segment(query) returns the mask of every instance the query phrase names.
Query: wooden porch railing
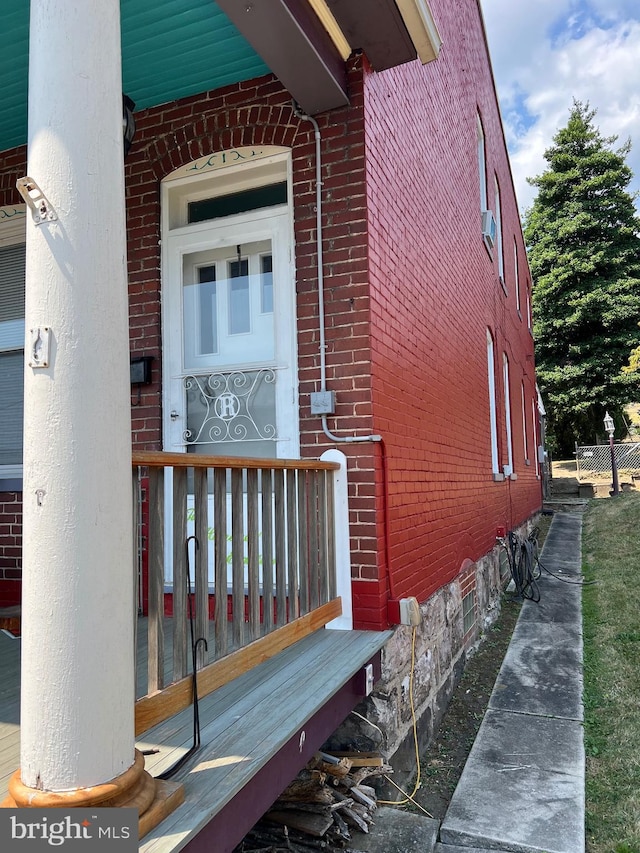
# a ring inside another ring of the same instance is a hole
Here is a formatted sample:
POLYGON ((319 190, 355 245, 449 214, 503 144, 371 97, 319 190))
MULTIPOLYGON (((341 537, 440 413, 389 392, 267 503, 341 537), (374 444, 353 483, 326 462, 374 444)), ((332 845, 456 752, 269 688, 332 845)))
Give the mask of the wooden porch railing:
POLYGON ((147 502, 145 536, 147 571, 144 584, 148 599, 147 643, 148 649, 147 695, 136 703, 136 730, 137 734, 188 706, 191 700, 191 637, 188 614, 192 614, 195 639, 206 639, 196 646, 199 694, 203 695, 340 615, 341 603, 336 594, 336 561, 334 479, 340 464, 313 460, 267 460, 141 451, 133 455, 136 520, 142 520, 140 500, 147 502), (172 601, 171 634, 165 638, 165 604, 170 594, 172 601), (169 570, 165 570, 166 559, 165 535, 171 537, 169 570), (171 519, 168 525, 166 497, 170 496, 171 519))

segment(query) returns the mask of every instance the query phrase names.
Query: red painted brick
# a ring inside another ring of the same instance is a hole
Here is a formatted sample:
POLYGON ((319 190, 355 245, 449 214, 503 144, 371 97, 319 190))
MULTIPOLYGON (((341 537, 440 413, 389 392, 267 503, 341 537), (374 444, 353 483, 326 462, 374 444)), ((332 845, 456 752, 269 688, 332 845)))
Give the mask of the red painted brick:
MULTIPOLYGON (((515 309, 513 239, 518 247, 521 288, 530 280, 500 120, 476 0, 430 0, 445 46, 438 60, 423 66, 417 61, 375 74, 361 55, 349 61, 350 106, 317 116, 322 139, 326 353, 327 379, 337 395, 336 415, 328 418, 330 430, 342 436, 381 434, 387 473, 383 475, 381 445, 343 444, 349 467, 352 565, 356 626, 374 628, 387 626, 387 596, 416 595, 421 601, 460 572, 465 560, 475 561, 492 547, 498 523, 513 528, 540 506, 541 496, 534 465, 524 466, 520 387, 524 381, 528 411, 535 394, 532 338, 515 309), (497 266, 481 242, 476 140, 476 111, 483 115, 490 196, 495 174, 500 184, 504 235, 506 293, 497 280, 497 266), (490 328, 495 340, 500 462, 506 462, 502 352, 510 359, 513 450, 518 481, 492 482, 485 329, 490 328)), ((309 410, 309 393, 320 388, 316 247, 315 145, 312 125, 292 116, 289 95, 272 74, 137 113, 137 135, 126 165, 131 352, 155 356, 152 385, 132 397, 132 437, 135 450, 161 448, 160 181, 172 170, 212 151, 240 145, 282 145, 291 147, 292 159, 302 455, 315 457, 332 445, 309 410)), ((24 147, 3 154, 0 170, 0 205, 18 202, 14 180, 26 170, 24 147)), ((12 532, 0 539, 1 572, 19 570, 16 558, 1 549, 15 550, 20 538, 12 532)), ((0 523, 17 524, 16 496, 0 496, 0 523)), ((529 454, 533 458, 533 436, 528 434, 529 454)))

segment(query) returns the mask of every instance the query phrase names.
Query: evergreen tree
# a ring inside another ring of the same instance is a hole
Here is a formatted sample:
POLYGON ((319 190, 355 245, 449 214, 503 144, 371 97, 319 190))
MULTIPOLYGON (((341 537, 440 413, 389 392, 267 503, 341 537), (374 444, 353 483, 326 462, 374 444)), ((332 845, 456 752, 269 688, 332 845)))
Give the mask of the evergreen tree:
POLYGON ((563 457, 571 456, 576 441, 588 445, 604 434, 603 419, 606 408, 615 416, 635 394, 631 375, 622 371, 634 347, 640 345, 640 224, 628 186, 633 174, 625 161, 631 143, 614 150, 617 137, 603 137, 593 121, 596 112, 580 102, 574 102, 567 126, 558 131, 545 155, 548 167, 542 174, 528 181, 540 191, 525 218, 525 234, 533 280, 534 327, 538 382, 545 401, 552 450, 563 457))

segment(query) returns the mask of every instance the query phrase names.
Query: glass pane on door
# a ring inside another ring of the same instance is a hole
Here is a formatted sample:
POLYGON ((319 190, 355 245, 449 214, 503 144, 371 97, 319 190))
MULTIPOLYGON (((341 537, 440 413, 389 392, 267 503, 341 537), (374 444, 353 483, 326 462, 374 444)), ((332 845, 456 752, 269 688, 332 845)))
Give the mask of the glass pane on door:
POLYGON ((271 240, 266 240, 247 244, 189 253, 183 256, 182 318, 183 322, 183 366, 186 371, 200 368, 229 367, 249 363, 272 362, 275 356, 272 259, 271 240))
POLYGON ((273 272, 271 240, 237 244, 184 254, 182 264, 183 371, 182 376, 186 421, 183 438, 187 451, 228 455, 275 457, 276 423, 276 371, 273 365, 275 358, 273 272))

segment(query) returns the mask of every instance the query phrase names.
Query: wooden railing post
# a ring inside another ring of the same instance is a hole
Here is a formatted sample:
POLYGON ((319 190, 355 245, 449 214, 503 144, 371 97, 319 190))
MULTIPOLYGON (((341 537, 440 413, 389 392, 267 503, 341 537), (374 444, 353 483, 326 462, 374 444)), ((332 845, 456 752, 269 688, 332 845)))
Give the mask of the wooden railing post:
POLYGON ((349 528, 347 458, 342 452, 336 449, 331 449, 322 453, 321 460, 325 462, 332 462, 340 464, 340 469, 332 472, 333 478, 333 504, 332 513, 335 555, 336 595, 342 598, 342 615, 328 623, 326 627, 341 630, 352 630, 353 624, 351 574, 351 562, 349 528))
POLYGON ((164 468, 149 468, 149 510, 148 599, 148 651, 149 657, 148 668, 148 692, 154 692, 163 688, 165 683, 164 670, 164 625, 163 621, 164 611, 164 468))

